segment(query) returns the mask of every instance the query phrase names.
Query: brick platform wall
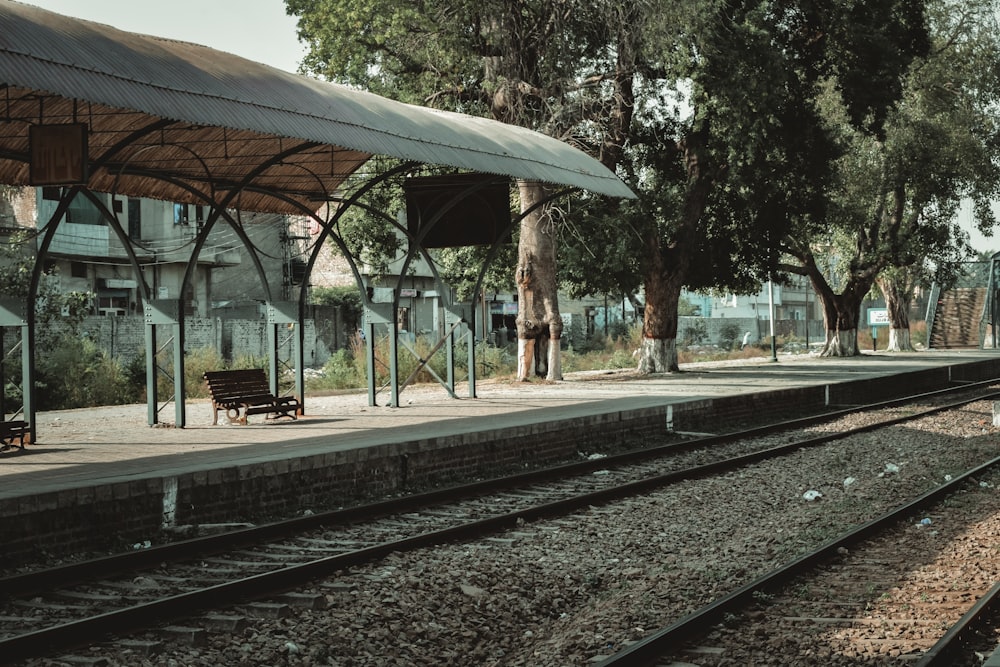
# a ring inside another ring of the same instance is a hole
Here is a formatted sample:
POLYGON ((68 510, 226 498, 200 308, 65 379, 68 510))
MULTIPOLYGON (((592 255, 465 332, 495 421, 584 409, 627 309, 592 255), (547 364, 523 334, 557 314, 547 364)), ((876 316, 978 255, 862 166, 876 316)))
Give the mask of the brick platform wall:
POLYGON ((43 553, 58 555, 139 542, 159 533, 162 522, 162 479, 151 479, 95 486, 23 497, 0 500, 0 533, 3 537, 0 553, 8 566, 26 562, 43 553))
POLYGON ((665 407, 594 415, 581 419, 539 423, 506 430, 487 430, 454 436, 429 439, 202 472, 179 478, 176 521, 180 524, 212 523, 257 520, 263 515, 285 515, 382 497, 392 494, 516 470, 526 463, 541 464, 574 459, 577 455, 632 444, 665 432, 665 407))
POLYGON ((772 410, 781 415, 796 408, 824 406, 828 392, 832 404, 846 404, 944 387, 953 381, 976 381, 998 377, 1000 360, 833 385, 798 388, 596 414, 581 418, 533 424, 504 430, 488 429, 473 433, 210 470, 167 479, 155 478, 0 501, 0 556, 7 566, 29 561, 40 553, 61 554, 120 547, 157 539, 164 522, 164 489, 176 483, 176 503, 171 519, 175 525, 267 520, 433 486, 504 473, 531 464, 544 464, 617 449, 633 449, 667 431, 668 415, 676 431, 716 431, 722 423, 772 410))

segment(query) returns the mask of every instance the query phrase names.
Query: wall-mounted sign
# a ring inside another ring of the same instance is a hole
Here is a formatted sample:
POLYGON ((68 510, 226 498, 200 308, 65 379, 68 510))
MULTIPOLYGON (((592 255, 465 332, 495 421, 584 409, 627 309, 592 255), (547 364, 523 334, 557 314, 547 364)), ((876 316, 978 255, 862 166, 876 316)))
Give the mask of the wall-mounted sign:
POLYGON ((34 186, 71 185, 85 185, 89 175, 88 137, 87 126, 81 123, 70 124, 34 125, 29 128, 29 144, 30 160, 29 183, 34 186))
POLYGON ((105 287, 113 289, 132 289, 137 287, 137 281, 132 279, 117 279, 109 278, 104 280, 105 287))

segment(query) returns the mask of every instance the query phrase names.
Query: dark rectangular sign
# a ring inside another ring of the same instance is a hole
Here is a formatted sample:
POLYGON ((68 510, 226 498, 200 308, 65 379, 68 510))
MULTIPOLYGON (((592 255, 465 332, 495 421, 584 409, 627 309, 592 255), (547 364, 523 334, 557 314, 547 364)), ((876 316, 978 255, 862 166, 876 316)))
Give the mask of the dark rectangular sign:
POLYGON ((403 184, 406 200, 408 230, 415 236, 424 233, 422 247, 427 248, 456 247, 476 245, 490 245, 503 238, 509 238, 511 219, 510 186, 508 180, 491 175, 474 173, 409 178, 403 184))
POLYGON ((34 125, 29 128, 30 170, 29 183, 34 186, 69 185, 86 185, 88 178, 88 134, 87 125, 80 123, 70 124, 34 125))

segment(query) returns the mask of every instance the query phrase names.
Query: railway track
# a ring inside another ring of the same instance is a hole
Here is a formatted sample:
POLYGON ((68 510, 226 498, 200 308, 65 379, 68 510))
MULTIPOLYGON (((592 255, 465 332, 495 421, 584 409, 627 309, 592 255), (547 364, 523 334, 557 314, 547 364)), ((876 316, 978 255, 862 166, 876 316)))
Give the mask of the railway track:
MULTIPOLYGON (((803 430, 820 422, 813 418, 725 436, 718 436, 556 468, 287 522, 1 579, 0 616, 4 622, 0 653, 8 662, 48 654, 73 645, 193 613, 267 595, 398 552, 507 529, 520 522, 557 515, 701 475, 707 475, 847 436, 836 429, 821 435, 803 430)), ((897 401, 881 404, 863 429, 870 430, 993 396, 984 382, 972 397, 919 410, 897 401)), ((925 403, 944 401, 945 392, 919 398, 925 403)))
POLYGON ((982 559, 995 560, 1000 520, 993 497, 1000 472, 999 456, 766 574, 596 663, 601 667, 686 664, 704 666, 730 664, 776 665, 775 655, 791 664, 853 665, 858 663, 931 667, 977 665, 998 646, 997 615, 1000 610, 1000 589, 995 572, 981 572, 982 559))

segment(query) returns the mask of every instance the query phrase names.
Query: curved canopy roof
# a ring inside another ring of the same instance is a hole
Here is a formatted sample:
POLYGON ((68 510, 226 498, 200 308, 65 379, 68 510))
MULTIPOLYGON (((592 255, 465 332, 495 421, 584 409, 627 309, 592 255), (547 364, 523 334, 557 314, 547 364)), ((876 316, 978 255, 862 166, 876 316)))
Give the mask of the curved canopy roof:
POLYGON ((486 119, 404 104, 364 92, 285 72, 204 46, 120 31, 109 26, 67 17, 17 2, 0 1, 0 183, 29 184, 29 126, 83 122, 89 128, 90 188, 175 201, 200 201, 191 191, 244 189, 233 205, 246 210, 301 213, 295 202, 312 210, 372 156, 380 155, 579 188, 617 197, 634 197, 626 185, 599 162, 574 147, 540 133, 486 119))

